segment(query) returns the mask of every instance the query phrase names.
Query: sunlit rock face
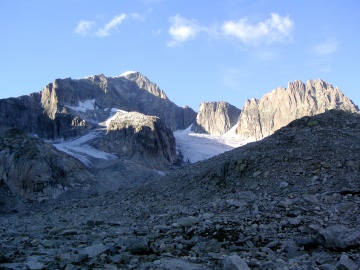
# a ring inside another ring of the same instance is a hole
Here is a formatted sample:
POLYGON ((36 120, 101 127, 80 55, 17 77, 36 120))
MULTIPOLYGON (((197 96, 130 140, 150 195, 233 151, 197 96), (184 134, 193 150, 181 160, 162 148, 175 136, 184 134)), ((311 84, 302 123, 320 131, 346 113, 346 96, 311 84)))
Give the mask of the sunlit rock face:
POLYGON ((196 120, 192 126, 191 130, 197 133, 205 133, 213 135, 223 135, 228 131, 237 123, 241 110, 230 104, 226 102, 201 102, 196 120))
POLYGON ((40 92, 17 98, 4 99, 0 100, 0 124, 19 128, 27 132, 36 134, 42 138, 50 139, 71 138, 85 134, 89 129, 97 127, 98 123, 104 121, 110 117, 113 109, 118 109, 126 111, 136 111, 148 115, 158 116, 172 131, 186 128, 192 124, 196 117, 196 113, 189 107, 179 107, 169 100, 164 92, 155 84, 139 72, 128 72, 116 77, 107 77, 103 75, 97 75, 79 79, 57 79, 46 86, 40 92))
POLYGON ((275 131, 291 122, 304 116, 312 116, 326 111, 332 109, 337 109, 352 112, 358 111, 357 106, 336 87, 319 79, 317 80, 310 80, 305 83, 298 81, 289 84, 287 88, 278 88, 264 95, 260 100, 256 99, 246 100, 246 101, 241 113, 237 129, 237 133, 245 139, 252 140, 258 140, 270 135, 275 131))

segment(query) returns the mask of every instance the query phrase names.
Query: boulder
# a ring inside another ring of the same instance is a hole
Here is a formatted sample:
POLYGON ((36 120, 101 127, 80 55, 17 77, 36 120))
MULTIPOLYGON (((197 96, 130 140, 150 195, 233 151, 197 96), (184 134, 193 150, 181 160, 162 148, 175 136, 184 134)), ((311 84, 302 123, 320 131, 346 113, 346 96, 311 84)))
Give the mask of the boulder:
POLYGON ((358 248, 360 245, 360 230, 356 229, 348 228, 342 225, 334 225, 328 227, 324 229, 319 230, 318 232, 320 236, 320 241, 324 247, 331 249, 338 250, 346 250, 352 248, 358 248))

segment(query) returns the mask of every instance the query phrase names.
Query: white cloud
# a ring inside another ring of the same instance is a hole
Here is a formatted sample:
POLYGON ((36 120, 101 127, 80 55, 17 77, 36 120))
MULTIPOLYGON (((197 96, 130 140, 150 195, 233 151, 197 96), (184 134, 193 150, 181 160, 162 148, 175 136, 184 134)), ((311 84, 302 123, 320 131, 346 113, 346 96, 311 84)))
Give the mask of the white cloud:
POLYGON ((171 34, 172 40, 168 42, 168 46, 173 46, 181 44, 183 42, 187 41, 187 40, 195 38, 201 29, 201 28, 197 23, 195 20, 191 20, 184 18, 179 15, 175 15, 177 16, 170 17, 169 20, 171 24, 169 31, 170 36, 171 34))
POLYGON ((265 40, 269 43, 278 42, 282 42, 289 39, 294 23, 289 16, 283 17, 275 13, 271 13, 271 18, 264 21, 259 22, 256 24, 252 24, 248 23, 246 18, 238 21, 227 21, 223 23, 222 27, 222 31, 224 35, 236 38, 246 44, 255 44, 265 40))
POLYGON ((75 33, 79 34, 80 35, 85 36, 89 34, 91 30, 95 25, 95 23, 91 21, 87 21, 81 20, 78 24, 76 28, 75 29, 75 33))
POLYGON ((332 40, 328 40, 328 41, 323 42, 314 46, 312 50, 314 54, 318 55, 319 56, 328 56, 333 54, 337 52, 338 50, 338 44, 336 41, 332 40))
POLYGON ((97 33, 96 31, 95 34, 96 36, 101 37, 105 37, 110 35, 110 32, 123 22, 128 16, 124 13, 117 16, 116 16, 102 28, 98 29, 97 33))
POLYGON ((196 20, 187 19, 178 15, 168 18, 171 25, 168 32, 173 39, 167 43, 170 46, 178 45, 196 37, 200 32, 204 32, 211 38, 216 38, 231 37, 241 41, 243 43, 253 45, 266 41, 267 43, 282 42, 286 41, 290 39, 294 23, 289 16, 283 17, 275 13, 271 13, 271 17, 267 20, 261 21, 256 24, 249 23, 246 18, 235 21, 226 21, 219 25, 218 23, 208 26, 199 25, 196 20))
POLYGON ((123 23, 124 20, 128 19, 132 19, 142 21, 146 20, 144 19, 146 18, 141 15, 136 13, 128 14, 123 13, 117 16, 116 16, 108 22, 101 28, 99 28, 95 31, 96 32, 92 31, 95 25, 96 25, 95 22, 81 20, 75 29, 75 33, 84 36, 90 35, 100 37, 106 37, 110 35, 115 30, 116 30, 119 25, 123 23))

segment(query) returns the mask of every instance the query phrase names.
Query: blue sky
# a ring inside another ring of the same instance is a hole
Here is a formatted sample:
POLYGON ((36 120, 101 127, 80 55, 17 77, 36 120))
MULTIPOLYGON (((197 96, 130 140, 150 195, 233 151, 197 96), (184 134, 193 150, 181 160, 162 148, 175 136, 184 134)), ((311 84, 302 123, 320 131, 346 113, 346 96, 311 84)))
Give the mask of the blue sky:
POLYGON ((260 98, 266 93, 280 86, 287 87, 288 82, 320 78, 340 88, 355 104, 360 105, 360 93, 359 84, 360 74, 359 1, 349 0, 335 1, 299 1, 277 0, 270 1, 242 0, 102 0, 0 0, 0 27, 1 31, 0 52, 0 98, 23 95, 39 91, 47 84, 58 78, 78 78, 98 74, 116 76, 128 70, 141 72, 165 91, 169 98, 179 106, 188 105, 197 111, 201 101, 226 101, 242 109, 246 98, 260 98))

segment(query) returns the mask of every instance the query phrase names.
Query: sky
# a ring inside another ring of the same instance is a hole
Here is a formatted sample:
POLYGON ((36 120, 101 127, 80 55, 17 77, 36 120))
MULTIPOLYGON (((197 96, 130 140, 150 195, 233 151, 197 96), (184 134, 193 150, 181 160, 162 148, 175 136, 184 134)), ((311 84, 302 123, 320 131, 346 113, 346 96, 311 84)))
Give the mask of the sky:
POLYGON ((303 1, 275 0, 104 0, 0 0, 0 98, 14 97, 40 91, 57 78, 81 78, 93 75, 117 76, 127 71, 139 71, 162 89, 173 102, 180 106, 187 105, 197 111, 201 102, 225 101, 242 109, 246 99, 259 98, 277 87, 287 87, 288 83, 297 80, 321 79, 341 89, 356 105, 360 105, 359 81, 360 77, 360 38, 359 34, 360 16, 360 1, 351 0, 303 1))

